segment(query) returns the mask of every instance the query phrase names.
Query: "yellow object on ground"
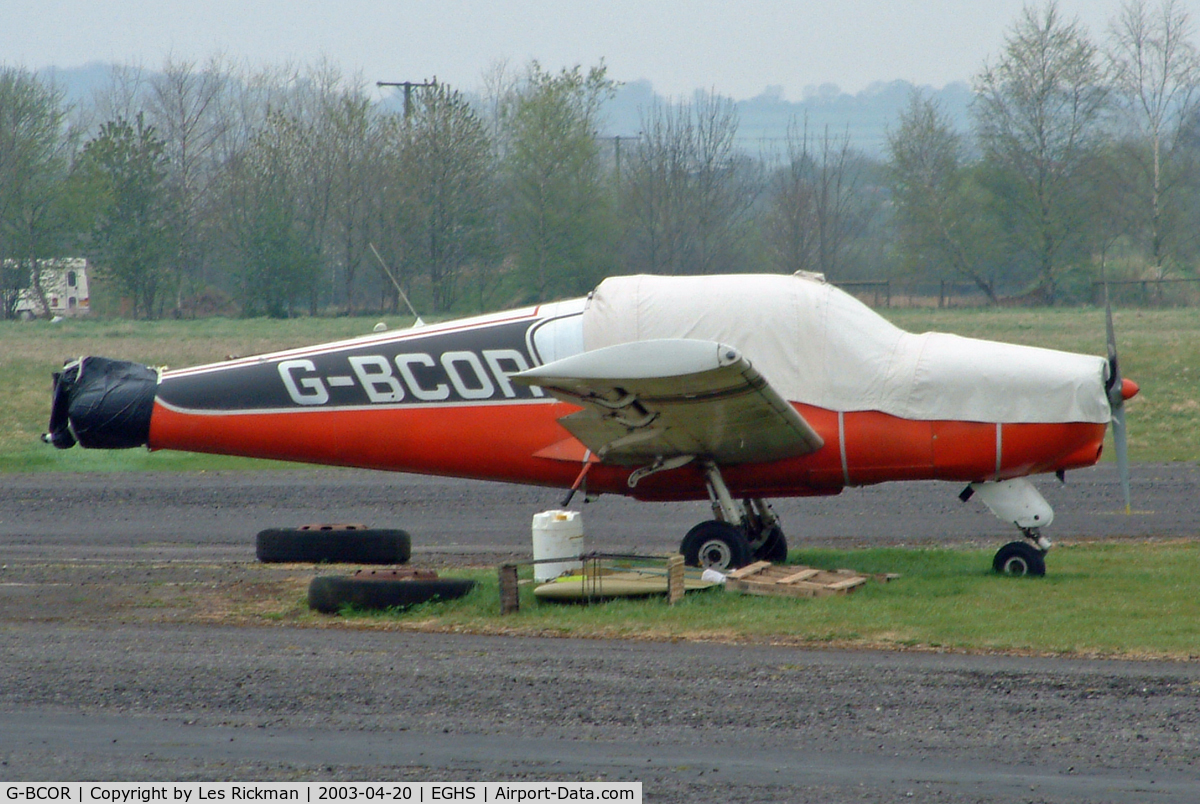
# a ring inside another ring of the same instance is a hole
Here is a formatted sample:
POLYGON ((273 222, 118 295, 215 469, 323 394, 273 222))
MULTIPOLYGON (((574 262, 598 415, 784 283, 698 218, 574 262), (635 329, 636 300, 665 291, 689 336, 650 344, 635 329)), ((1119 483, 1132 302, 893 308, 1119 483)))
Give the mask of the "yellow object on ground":
MULTIPOLYGON (((668 591, 668 577, 662 569, 603 570, 586 574, 575 574, 565 575, 535 588, 534 593, 540 600, 573 601, 621 597, 634 597, 660 594, 665 595, 668 591)), ((717 584, 700 579, 700 571, 690 569, 685 572, 684 585, 686 591, 706 589, 717 584)))

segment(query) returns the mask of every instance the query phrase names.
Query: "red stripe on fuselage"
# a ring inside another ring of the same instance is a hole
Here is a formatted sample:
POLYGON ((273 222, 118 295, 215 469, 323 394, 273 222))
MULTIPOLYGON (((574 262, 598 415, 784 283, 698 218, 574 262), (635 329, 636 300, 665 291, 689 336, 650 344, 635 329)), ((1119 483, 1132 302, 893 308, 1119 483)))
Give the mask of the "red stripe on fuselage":
MULTIPOLYGON (((564 403, 538 401, 448 406, 402 406, 373 409, 303 409, 265 412, 199 413, 177 410, 156 401, 150 429, 150 449, 171 449, 553 486, 568 488, 580 471, 579 463, 534 455, 570 437, 556 420, 578 409, 564 403)), ((844 413, 846 467, 842 463, 837 413, 799 404, 797 409, 822 437, 826 445, 815 453, 781 461, 723 466, 724 479, 735 496, 770 497, 836 494, 845 484, 863 485, 896 480, 936 479, 971 482, 1089 466, 1098 459, 1106 425, 1092 423, 1002 424, 1000 470, 997 476, 997 425, 989 423, 908 420, 875 411, 844 413)), ((595 465, 587 476, 590 493, 621 493, 648 500, 707 499, 707 492, 700 467, 692 465, 646 477, 632 490, 625 484, 632 467, 595 465)))

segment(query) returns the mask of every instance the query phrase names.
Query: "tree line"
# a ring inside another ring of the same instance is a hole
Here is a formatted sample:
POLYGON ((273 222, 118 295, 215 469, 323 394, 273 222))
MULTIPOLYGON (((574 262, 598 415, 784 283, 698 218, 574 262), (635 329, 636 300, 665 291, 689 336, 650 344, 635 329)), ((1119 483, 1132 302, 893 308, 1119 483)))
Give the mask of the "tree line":
POLYGON ((122 67, 90 102, 71 107, 59 87, 20 67, 0 67, 0 315, 11 317, 19 292, 39 278, 38 265, 49 258, 85 255, 138 318, 237 311, 250 317, 398 309, 403 294, 428 313, 473 311, 581 294, 612 273, 820 272, 833 281, 881 277, 970 282, 989 302, 1067 303, 1090 298, 1091 283, 1100 276, 1147 279, 1194 276, 1200 253, 1200 64, 1192 24, 1179 0, 1128 0, 1100 40, 1063 16, 1054 2, 1026 7, 1007 30, 1004 47, 975 75, 972 129, 961 133, 932 98, 916 90, 888 133, 886 153, 874 158, 852 149, 849 133, 793 121, 781 145, 752 154, 735 147, 738 121, 734 103, 710 92, 644 107, 638 136, 601 137, 604 105, 617 88, 604 67, 492 69, 473 93, 435 82, 412 89, 402 111, 372 101, 366 83, 328 64, 251 71, 217 58, 204 63, 170 60, 156 73, 122 67))

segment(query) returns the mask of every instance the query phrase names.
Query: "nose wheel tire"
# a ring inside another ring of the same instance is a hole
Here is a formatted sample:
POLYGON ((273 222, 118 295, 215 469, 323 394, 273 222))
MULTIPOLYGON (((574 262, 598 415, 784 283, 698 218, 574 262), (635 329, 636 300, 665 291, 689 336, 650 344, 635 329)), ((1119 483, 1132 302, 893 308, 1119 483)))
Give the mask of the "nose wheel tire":
POLYGON ((999 574, 1011 576, 1044 576, 1046 571, 1044 554, 1032 545, 1024 542, 1010 542, 1002 547, 996 554, 993 563, 993 569, 999 574))
POLYGON ((684 537, 680 550, 688 566, 710 568, 724 572, 747 565, 752 559, 751 547, 741 529, 727 523, 715 520, 710 520, 696 525, 684 537))

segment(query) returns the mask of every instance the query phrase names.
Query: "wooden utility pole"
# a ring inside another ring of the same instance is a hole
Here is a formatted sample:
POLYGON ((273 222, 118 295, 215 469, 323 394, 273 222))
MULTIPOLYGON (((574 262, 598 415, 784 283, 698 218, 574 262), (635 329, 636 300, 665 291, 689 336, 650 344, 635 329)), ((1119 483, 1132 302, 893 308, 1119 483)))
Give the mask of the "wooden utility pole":
POLYGON ((376 83, 377 87, 402 87, 404 91, 404 118, 407 122, 411 114, 411 104, 412 92, 414 88, 437 88, 437 81, 436 76, 430 81, 422 82, 413 82, 409 81, 399 82, 389 82, 379 81, 376 83))

